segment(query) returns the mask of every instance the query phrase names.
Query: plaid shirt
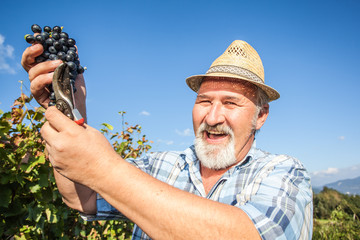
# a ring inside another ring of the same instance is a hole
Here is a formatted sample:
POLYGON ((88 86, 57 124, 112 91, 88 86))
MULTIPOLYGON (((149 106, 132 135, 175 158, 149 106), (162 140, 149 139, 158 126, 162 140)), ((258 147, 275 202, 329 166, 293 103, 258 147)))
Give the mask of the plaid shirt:
MULTIPOLYGON (((200 173, 199 161, 196 156, 194 145, 182 152, 171 152, 155 153, 139 159, 128 159, 129 162, 156 178, 175 187, 199 196, 238 207, 244 211, 252 221, 263 239, 311 239, 312 233, 312 193, 309 176, 305 168, 297 159, 284 155, 274 155, 255 148, 255 142, 243 161, 228 170, 219 180, 206 196, 200 173)), ((125 217, 98 195, 97 206, 97 216, 82 216, 87 220, 112 219, 121 219, 125 217)), ((132 239, 150 239, 140 228, 135 225, 132 239)))

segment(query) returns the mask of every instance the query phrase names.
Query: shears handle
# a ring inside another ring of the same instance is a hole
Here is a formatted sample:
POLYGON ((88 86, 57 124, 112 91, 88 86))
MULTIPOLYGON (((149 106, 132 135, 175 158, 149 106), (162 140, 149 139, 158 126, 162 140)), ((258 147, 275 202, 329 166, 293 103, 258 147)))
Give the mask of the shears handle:
POLYGON ((70 74, 69 66, 65 63, 61 63, 55 70, 53 77, 52 87, 54 92, 55 98, 56 107, 63 113, 68 117, 76 122, 77 124, 82 126, 84 123, 84 119, 78 110, 75 106, 74 89, 73 85, 74 80, 70 80, 70 74))
POLYGON ((74 122, 81 126, 83 126, 83 125, 85 121, 84 119, 78 110, 78 109, 75 108, 74 110, 73 108, 74 122))

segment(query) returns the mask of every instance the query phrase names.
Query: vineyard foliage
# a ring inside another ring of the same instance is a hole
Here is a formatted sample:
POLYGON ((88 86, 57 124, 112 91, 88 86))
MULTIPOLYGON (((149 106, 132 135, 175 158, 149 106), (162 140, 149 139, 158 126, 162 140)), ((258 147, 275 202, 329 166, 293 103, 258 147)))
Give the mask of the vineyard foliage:
MULTIPOLYGON (((0 111, 0 216, 0 239, 130 239, 133 225, 130 221, 103 221, 85 222, 76 211, 70 209, 64 204, 56 186, 50 162, 47 159, 43 141, 40 134, 40 129, 45 121, 44 114, 45 110, 41 107, 33 107, 34 100, 22 93, 20 97, 14 101, 13 107, 7 112, 0 111)), ((322 192, 314 195, 314 220, 313 239, 360 239, 360 196, 348 196, 331 189, 325 188, 322 192)), ((100 131, 107 136, 115 151, 124 158, 135 158, 150 150, 150 143, 141 132, 141 125, 130 126, 124 120, 125 111, 120 113, 122 131, 114 132, 114 127, 104 122, 100 131)))
MULTIPOLYGON (((133 225, 130 221, 101 221, 87 222, 83 221, 78 212, 70 209, 64 204, 56 186, 50 162, 47 159, 43 141, 40 134, 40 129, 45 121, 44 114, 45 110, 41 107, 33 107, 34 100, 22 93, 20 97, 14 101, 10 111, 6 112, 0 110, 0 194, 0 239, 122 239, 130 239, 133 225)), ((122 120, 122 132, 114 132, 113 126, 103 123, 101 132, 107 136, 117 153, 124 158, 137 157, 146 152, 151 148, 145 135, 141 135, 141 125, 129 126, 124 120, 125 111, 120 113, 122 120)))
POLYGON ((360 196, 358 195, 353 196, 342 194, 334 190, 325 187, 321 193, 314 195, 314 228, 313 239, 329 240, 336 239, 360 240, 360 222, 359 218, 360 214, 360 196))

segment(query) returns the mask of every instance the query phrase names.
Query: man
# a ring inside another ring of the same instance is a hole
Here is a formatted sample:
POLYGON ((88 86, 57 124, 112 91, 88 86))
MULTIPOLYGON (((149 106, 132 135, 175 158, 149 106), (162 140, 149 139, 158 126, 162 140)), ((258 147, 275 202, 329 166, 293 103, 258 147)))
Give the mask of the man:
MULTIPOLYGON (((124 160, 119 157, 105 138, 96 130, 87 125, 81 128, 53 107, 49 107, 46 112, 47 121, 41 131, 53 166, 58 187, 67 205, 82 212, 87 220, 120 218, 124 215, 136 224, 132 239, 306 239, 311 239, 312 229, 312 194, 309 177, 304 167, 297 159, 284 155, 274 155, 255 148, 255 132, 260 129, 265 122, 269 113, 269 102, 279 98, 279 92, 264 84, 264 73, 261 59, 255 50, 246 42, 237 40, 233 42, 219 58, 215 60, 205 75, 192 76, 186 80, 188 86, 198 94, 193 109, 193 124, 196 137, 195 144, 183 152, 155 153, 139 159, 124 160)), ((42 53, 42 47, 37 44, 25 50, 23 55, 22 64, 29 73, 32 93, 40 104, 46 107, 49 101, 45 86, 51 82, 52 72, 60 62, 56 61, 46 62, 34 65, 34 57, 42 53)), ((79 109, 85 117, 85 88, 83 78, 79 76, 76 96, 79 109)))

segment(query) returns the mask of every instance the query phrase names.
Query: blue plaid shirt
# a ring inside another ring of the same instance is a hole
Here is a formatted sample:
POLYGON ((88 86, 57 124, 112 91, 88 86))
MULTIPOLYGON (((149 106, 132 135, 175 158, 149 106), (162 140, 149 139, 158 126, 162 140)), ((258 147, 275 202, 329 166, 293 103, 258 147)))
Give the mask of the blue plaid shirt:
MULTIPOLYGON (((243 210, 252 221, 263 239, 311 239, 313 222, 312 217, 312 193, 309 176, 305 168, 297 159, 284 155, 274 155, 255 148, 255 142, 243 161, 231 168, 222 176, 209 193, 206 195, 201 176, 199 161, 196 156, 194 145, 182 152, 169 152, 155 153, 139 159, 128 159, 129 162, 154 177, 179 189, 216 201, 235 206, 243 210)), ((97 216, 83 216, 87 220, 112 219, 121 219, 125 217, 98 195, 97 206, 97 216)), ((135 225, 132 239, 150 239, 139 227, 135 225)))

